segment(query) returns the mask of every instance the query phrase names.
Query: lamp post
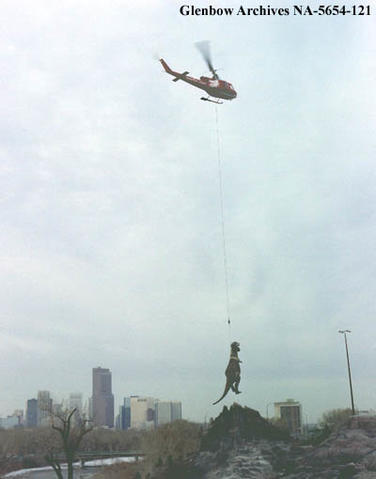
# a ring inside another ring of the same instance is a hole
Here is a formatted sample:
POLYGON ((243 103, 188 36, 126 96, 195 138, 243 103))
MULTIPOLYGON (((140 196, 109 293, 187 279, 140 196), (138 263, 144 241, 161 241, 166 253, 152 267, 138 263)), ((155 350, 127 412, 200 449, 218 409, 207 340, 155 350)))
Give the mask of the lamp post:
POLYGON ((348 350, 347 337, 346 333, 350 333, 352 331, 348 330, 338 330, 339 333, 344 335, 345 346, 346 352, 348 371, 349 380, 350 392, 351 400, 352 414, 355 415, 355 411, 353 393, 352 384, 351 373, 349 355, 348 350))

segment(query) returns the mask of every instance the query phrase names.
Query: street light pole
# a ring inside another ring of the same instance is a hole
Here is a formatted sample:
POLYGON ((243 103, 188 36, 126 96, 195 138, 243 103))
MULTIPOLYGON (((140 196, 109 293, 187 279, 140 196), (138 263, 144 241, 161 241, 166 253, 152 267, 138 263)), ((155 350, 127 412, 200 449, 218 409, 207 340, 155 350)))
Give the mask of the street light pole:
POLYGON ((351 400, 352 414, 355 415, 355 411, 353 393, 352 382, 350 364, 349 355, 348 350, 347 337, 346 333, 350 333, 352 331, 348 330, 339 330, 338 332, 344 335, 345 346, 346 352, 348 371, 349 380, 350 392, 351 400))
POLYGON ((271 402, 267 404, 266 409, 266 415, 267 419, 269 419, 269 415, 268 410, 269 410, 269 406, 273 404, 272 402, 271 402))

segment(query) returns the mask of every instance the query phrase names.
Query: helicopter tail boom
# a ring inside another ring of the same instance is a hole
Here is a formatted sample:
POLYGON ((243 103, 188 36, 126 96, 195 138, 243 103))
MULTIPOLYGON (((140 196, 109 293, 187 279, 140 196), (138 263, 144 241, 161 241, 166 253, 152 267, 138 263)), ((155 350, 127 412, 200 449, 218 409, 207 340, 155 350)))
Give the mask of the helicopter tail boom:
POLYGON ((175 82, 181 79, 184 79, 189 73, 190 72, 186 71, 182 73, 177 72, 172 70, 168 65, 163 59, 160 59, 160 61, 165 71, 170 74, 176 77, 172 80, 175 82))

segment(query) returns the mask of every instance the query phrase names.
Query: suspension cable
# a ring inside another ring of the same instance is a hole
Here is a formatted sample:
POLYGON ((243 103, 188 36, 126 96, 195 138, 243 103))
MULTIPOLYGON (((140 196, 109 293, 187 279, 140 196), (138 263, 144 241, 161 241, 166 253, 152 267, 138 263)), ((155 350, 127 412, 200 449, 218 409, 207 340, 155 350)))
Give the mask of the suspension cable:
POLYGON ((223 255, 224 273, 224 277, 226 297, 226 304, 227 320, 228 328, 229 342, 231 342, 231 330, 230 307, 229 285, 228 276, 228 265, 227 254, 226 239, 225 230, 224 211, 223 188, 222 161, 222 154, 220 138, 220 134, 218 114, 218 107, 216 104, 215 109, 216 122, 217 144, 217 153, 218 161, 217 159, 218 173, 219 195, 220 209, 221 221, 222 239, 223 255))

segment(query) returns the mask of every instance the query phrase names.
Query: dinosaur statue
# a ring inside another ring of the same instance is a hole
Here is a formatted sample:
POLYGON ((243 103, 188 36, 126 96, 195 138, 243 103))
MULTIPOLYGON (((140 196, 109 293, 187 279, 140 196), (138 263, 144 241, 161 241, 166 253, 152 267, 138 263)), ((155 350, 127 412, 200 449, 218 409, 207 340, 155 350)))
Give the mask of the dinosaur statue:
POLYGON ((241 393, 238 388, 240 381, 240 367, 239 363, 241 362, 238 356, 238 352, 240 351, 240 346, 238 342, 233 342, 231 345, 231 349, 229 362, 225 372, 226 380, 226 384, 222 397, 212 404, 214 405, 221 401, 227 394, 230 389, 237 394, 241 393))

